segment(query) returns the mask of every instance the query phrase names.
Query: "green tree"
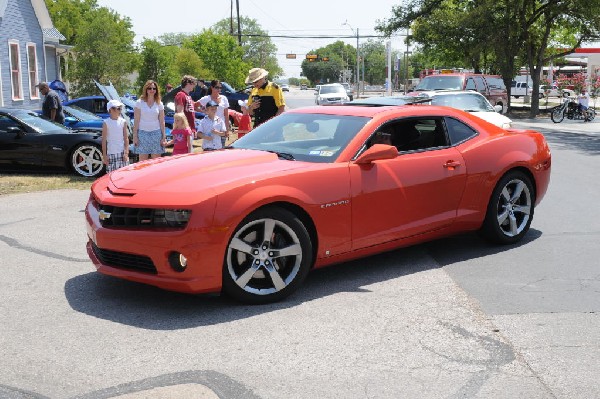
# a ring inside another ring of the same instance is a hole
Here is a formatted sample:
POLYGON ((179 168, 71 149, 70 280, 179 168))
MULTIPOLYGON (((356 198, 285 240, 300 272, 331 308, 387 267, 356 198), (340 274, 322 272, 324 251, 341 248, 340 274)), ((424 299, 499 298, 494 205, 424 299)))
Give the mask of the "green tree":
MULTIPOLYGON (((269 76, 273 79, 281 75, 283 71, 279 65, 276 57, 277 47, 268 35, 267 31, 263 30, 259 23, 255 19, 243 16, 239 18, 242 33, 241 40, 241 46, 243 50, 243 61, 254 67, 259 67, 269 71, 269 76)), ((237 22, 234 21, 232 33, 230 19, 223 19, 212 26, 212 30, 216 33, 221 34, 230 34, 237 41, 238 34, 237 29, 237 22)))
POLYGON ((438 65, 467 66, 477 71, 500 72, 508 88, 517 68, 516 60, 524 60, 529 67, 534 85, 531 112, 532 117, 537 114, 539 106, 538 92, 542 68, 552 60, 570 53, 584 41, 597 37, 600 29, 600 3, 596 0, 411 0, 392 8, 392 17, 378 24, 377 29, 386 34, 411 28, 415 41, 419 43, 424 53, 435 54, 438 65))
POLYGON ((204 30, 202 33, 193 35, 183 44, 184 48, 190 48, 196 52, 209 72, 205 79, 217 79, 226 81, 234 87, 245 87, 245 81, 248 71, 252 66, 243 61, 243 50, 232 36, 227 35, 217 34, 210 30, 204 30))
POLYGON ((97 0, 44 0, 51 16, 53 24, 66 38, 64 44, 73 45, 76 43, 77 36, 83 25, 87 24, 89 13, 98 8, 97 0))
POLYGON ((176 74, 180 80, 183 75, 190 75, 199 79, 207 76, 211 76, 212 71, 204 67, 204 64, 199 55, 191 48, 182 48, 177 53, 175 59, 175 66, 176 74))
POLYGON ((60 30, 64 29, 67 39, 67 43, 74 46, 73 51, 74 55, 66 77, 72 84, 72 93, 77 96, 98 93, 93 80, 103 83, 112 82, 119 91, 129 89, 131 85, 127 76, 137 68, 139 58, 133 47, 134 34, 130 20, 105 7, 98 7, 95 0, 59 0, 53 1, 47 0, 53 23, 60 30))

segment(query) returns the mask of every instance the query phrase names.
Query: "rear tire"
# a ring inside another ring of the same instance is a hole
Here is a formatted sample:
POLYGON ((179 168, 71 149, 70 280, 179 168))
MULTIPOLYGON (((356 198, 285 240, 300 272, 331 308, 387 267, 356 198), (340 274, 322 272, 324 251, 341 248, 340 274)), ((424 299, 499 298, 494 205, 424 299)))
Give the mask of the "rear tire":
POLYGON ((488 205, 485 219, 481 229, 481 233, 488 241, 499 244, 512 244, 520 241, 529 229, 534 215, 535 193, 531 180, 525 173, 518 171, 510 171, 500 179, 492 194, 488 205))
POLYGON ((105 167, 103 160, 102 151, 100 147, 94 144, 88 143, 83 143, 78 145, 77 145, 71 153, 69 167, 78 175, 84 177, 90 177, 95 178, 104 173, 105 167))

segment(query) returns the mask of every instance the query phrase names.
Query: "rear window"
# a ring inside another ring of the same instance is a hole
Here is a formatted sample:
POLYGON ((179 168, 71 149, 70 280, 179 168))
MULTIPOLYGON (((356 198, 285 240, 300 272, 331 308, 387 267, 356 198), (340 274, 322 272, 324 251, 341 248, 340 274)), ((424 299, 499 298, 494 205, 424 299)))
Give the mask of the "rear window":
POLYGON ((494 89, 500 89, 505 90, 506 88, 503 80, 499 77, 487 77, 485 78, 489 88, 494 89))

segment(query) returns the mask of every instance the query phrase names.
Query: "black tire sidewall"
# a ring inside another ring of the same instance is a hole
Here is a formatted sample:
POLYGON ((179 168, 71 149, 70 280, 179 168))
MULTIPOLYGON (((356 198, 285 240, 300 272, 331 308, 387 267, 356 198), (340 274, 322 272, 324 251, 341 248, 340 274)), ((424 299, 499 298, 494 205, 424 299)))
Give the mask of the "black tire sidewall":
POLYGON ((535 202, 535 189, 531 180, 526 174, 520 171, 514 170, 507 173, 500 179, 495 187, 489 200, 485 218, 482 227, 480 231, 484 238, 493 243, 506 245, 515 243, 521 240, 524 236, 528 232, 534 216, 535 202), (497 221, 498 209, 498 205, 501 193, 505 186, 512 180, 521 180, 526 184, 529 190, 531 198, 531 209, 528 222, 522 232, 517 235, 510 237, 504 234, 497 221))

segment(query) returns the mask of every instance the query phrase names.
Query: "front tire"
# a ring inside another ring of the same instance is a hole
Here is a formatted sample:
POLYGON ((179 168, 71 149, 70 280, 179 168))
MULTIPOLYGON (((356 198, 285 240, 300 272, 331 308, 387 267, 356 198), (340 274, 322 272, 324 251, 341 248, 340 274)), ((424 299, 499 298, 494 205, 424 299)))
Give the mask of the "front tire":
POLYGON ((94 178, 100 176, 104 171, 104 166, 102 152, 99 146, 88 143, 84 143, 76 146, 72 152, 70 158, 70 168, 78 175, 84 177, 90 177, 94 178))
POLYGON ((563 110, 562 111, 562 107, 559 106, 552 109, 551 114, 551 119, 554 123, 558 123, 562 122, 565 116, 565 114, 563 110))
POLYGON ((313 257, 313 246, 305 226, 293 213, 280 208, 264 208, 253 213, 244 219, 236 229, 228 245, 223 270, 223 292, 240 301, 252 304, 260 304, 273 302, 283 299, 298 289, 309 272, 313 257))
POLYGON ((512 171, 502 177, 495 188, 492 194, 488 205, 485 219, 481 231, 482 235, 489 241, 499 244, 512 244, 520 241, 529 230, 534 214, 535 194, 531 180, 527 175, 519 171, 512 171))

